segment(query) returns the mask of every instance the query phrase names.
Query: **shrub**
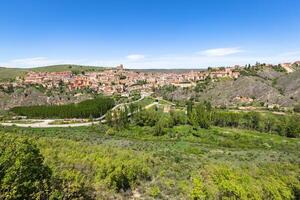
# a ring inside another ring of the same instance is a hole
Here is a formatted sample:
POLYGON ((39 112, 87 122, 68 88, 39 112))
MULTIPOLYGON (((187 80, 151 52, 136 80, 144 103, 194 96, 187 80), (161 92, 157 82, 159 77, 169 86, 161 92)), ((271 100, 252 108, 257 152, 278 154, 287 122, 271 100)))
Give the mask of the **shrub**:
POLYGON ((295 104, 293 111, 294 109, 294 112, 300 113, 300 103, 296 105, 295 104))
POLYGON ((206 104, 201 104, 203 103, 196 105, 193 109, 189 118, 189 123, 196 127, 200 126, 202 128, 208 129, 210 126, 210 119, 211 113, 206 104))
POLYGON ((159 187, 157 186, 153 186, 155 187, 151 187, 150 190, 150 196, 155 197, 153 198, 157 198, 160 194, 161 192, 159 187))
POLYGON ((192 199, 197 200, 207 199, 207 196, 205 188, 201 180, 197 178, 196 178, 194 179, 193 180, 193 188, 191 192, 191 195, 190 195, 192 199))
POLYGON ((40 153, 38 148, 27 140, 15 138, 9 138, 1 137, 0 152, 0 199, 44 199, 49 195, 51 172, 49 168, 42 163, 44 159, 40 153))
POLYGON ((171 114, 163 114, 160 118, 155 125, 155 135, 157 136, 166 134, 168 128, 171 128, 174 124, 173 120, 170 115, 171 114))
POLYGON ((137 159, 129 159, 125 157, 123 158, 118 158, 113 160, 113 162, 109 159, 105 159, 102 164, 101 170, 98 173, 98 177, 110 188, 116 191, 125 191, 129 189, 133 189, 138 183, 140 180, 149 178, 149 170, 145 163, 141 160, 137 159))
POLYGON ((182 111, 176 111, 172 110, 170 113, 171 116, 175 125, 183 125, 187 123, 187 115, 182 111))
POLYGON ((137 125, 142 126, 154 126, 159 119, 160 119, 162 113, 153 109, 150 109, 146 110, 141 110, 138 112, 134 114, 133 118, 134 118, 133 120, 137 125))

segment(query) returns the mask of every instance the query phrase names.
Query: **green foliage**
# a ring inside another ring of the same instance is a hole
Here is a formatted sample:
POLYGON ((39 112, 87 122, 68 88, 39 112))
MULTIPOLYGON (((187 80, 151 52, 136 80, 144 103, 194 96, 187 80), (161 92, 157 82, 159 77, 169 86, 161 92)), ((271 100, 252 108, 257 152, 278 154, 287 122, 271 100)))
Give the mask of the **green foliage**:
POLYGON ((187 124, 188 118, 184 111, 181 111, 171 110, 170 113, 171 116, 175 125, 182 125, 187 124))
POLYGON ((139 112, 134 113, 133 118, 134 123, 140 126, 154 126, 159 119, 160 119, 160 114, 161 116, 162 112, 154 110, 155 109, 146 109, 148 110, 141 109, 143 110, 139 110, 139 112))
POLYGON ((98 97, 92 100, 88 100, 75 104, 60 105, 42 106, 38 106, 18 107, 12 108, 11 111, 19 115, 27 116, 33 118, 84 118, 95 117, 99 117, 106 113, 110 109, 114 106, 114 102, 111 98, 105 97, 98 97))
POLYGON ((298 138, 284 138, 278 135, 262 134, 260 132, 243 129, 223 128, 211 126, 210 129, 194 129, 189 125, 183 125, 167 128, 168 134, 157 136, 153 135, 155 127, 130 125, 128 128, 119 130, 113 128, 113 134, 109 135, 105 133, 111 129, 105 125, 89 127, 37 129, 12 127, 0 128, 0 134, 5 138, 11 137, 26 138, 32 138, 38 146, 45 159, 45 164, 51 168, 52 176, 49 199, 124 199, 133 198, 136 194, 145 199, 157 198, 166 199, 299 199, 300 184, 299 177, 300 169, 298 164, 299 156, 298 148, 300 144, 298 138))
POLYGON ((106 123, 110 126, 113 126, 113 120, 112 111, 111 110, 107 111, 107 112, 105 116, 106 123))
POLYGON ((201 180, 196 178, 194 179, 193 180, 193 188, 191 194, 191 198, 195 200, 200 200, 207 199, 207 195, 205 189, 205 188, 201 180))
POLYGON ((15 138, 9 138, 1 136, 0 137, 0 199, 42 199, 46 198, 49 194, 51 173, 50 169, 43 163, 44 158, 40 153, 38 148, 30 143, 26 140, 15 138))
POLYGON ((164 99, 171 100, 170 97, 170 95, 167 95, 177 90, 178 88, 176 86, 172 85, 163 85, 165 86, 161 86, 157 88, 153 88, 154 91, 160 95, 158 96, 162 96, 163 98, 164 99))
POLYGON ((299 186, 299 181, 292 174, 280 175, 273 172, 282 170, 280 169, 272 170, 266 169, 263 165, 259 168, 254 167, 253 169, 247 168, 248 167, 236 168, 230 167, 226 165, 221 165, 217 166, 208 166, 201 170, 202 179, 204 179, 203 184, 198 177, 193 180, 193 188, 191 196, 195 199, 296 199, 296 194, 293 189, 293 185, 295 184, 299 186))
POLYGON ((299 137, 300 123, 300 117, 296 115, 292 116, 267 115, 263 115, 257 112, 252 112, 246 113, 242 112, 236 113, 238 112, 222 111, 214 111, 212 114, 212 123, 217 126, 226 127, 224 126, 231 127, 236 127, 255 130, 263 132, 273 133, 289 137, 299 137))
POLYGON ((187 103, 187 115, 190 119, 190 117, 192 113, 193 107, 193 103, 190 99, 187 103))
POLYGON ((285 68, 284 68, 279 64, 280 65, 275 65, 272 67, 275 71, 280 72, 285 72, 283 73, 287 72, 285 68))
POLYGON ((137 80, 136 85, 143 85, 147 84, 147 80, 137 80))
POLYGON ((157 198, 160 194, 161 192, 159 187, 157 186, 153 186, 155 187, 151 187, 150 190, 150 196, 155 197, 153 198, 157 198))
POLYGON ((137 186, 139 180, 145 179, 149 179, 149 168, 142 162, 138 159, 134 159, 128 160, 125 158, 120 157, 122 158, 113 161, 112 163, 111 160, 105 160, 101 163, 102 167, 100 169, 97 173, 97 177, 101 180, 110 188, 116 191, 125 191, 131 189, 132 189, 137 186))
POLYGON ((295 105, 293 111, 294 109, 294 112, 300 113, 300 103, 296 104, 298 105, 295 105))
POLYGON ((130 91, 130 97, 131 97, 133 101, 137 100, 141 98, 141 95, 139 90, 132 90, 134 91, 130 91))
POLYGON ((201 103, 197 105, 196 105, 191 114, 189 120, 191 124, 195 127, 199 127, 207 129, 210 127, 210 119, 211 113, 210 108, 211 110, 210 104, 201 103))
POLYGON ((248 65, 250 66, 246 67, 242 70, 241 70, 240 74, 243 76, 257 76, 257 72, 261 69, 261 67, 256 65, 254 66, 252 66, 248 65))
POLYGON ((176 86, 172 85, 164 85, 166 86, 162 86, 160 89, 160 90, 168 92, 174 92, 176 90, 176 86))
POLYGON ((200 92, 204 92, 209 84, 211 83, 211 79, 212 78, 208 77, 203 81, 201 81, 197 83, 194 89, 194 91, 199 93, 200 92))
POLYGON ((106 121, 108 125, 117 129, 118 130, 120 130, 124 128, 127 128, 129 124, 129 119, 128 114, 129 116, 129 111, 127 106, 125 106, 125 107, 118 110, 114 110, 113 112, 109 111, 106 115, 106 121))
POLYGON ((174 124, 174 122, 171 116, 169 115, 171 114, 163 114, 159 117, 161 118, 156 122, 155 126, 155 130, 154 134, 158 136, 161 135, 163 135, 167 133, 168 128, 171 128, 174 124))
POLYGON ((12 127, 0 128, 0 134, 8 132, 19 137, 34 138, 42 152, 47 165, 51 167, 52 173, 51 184, 43 191, 49 191, 49 199, 120 199, 133 198, 130 191, 146 199, 156 198, 169 199, 299 199, 300 192, 299 167, 299 138, 289 138, 281 136, 299 137, 299 115, 277 115, 269 113, 247 112, 236 112, 224 110, 213 109, 209 102, 204 102, 191 107, 190 116, 183 111, 174 110, 169 113, 163 113, 159 108, 155 109, 125 108, 110 114, 110 123, 99 126, 70 128, 37 129, 12 127), (131 109, 135 111, 130 120, 126 115, 131 109), (261 133, 272 133, 277 135, 265 134, 261 133), (190 126, 187 122, 197 127, 190 126))

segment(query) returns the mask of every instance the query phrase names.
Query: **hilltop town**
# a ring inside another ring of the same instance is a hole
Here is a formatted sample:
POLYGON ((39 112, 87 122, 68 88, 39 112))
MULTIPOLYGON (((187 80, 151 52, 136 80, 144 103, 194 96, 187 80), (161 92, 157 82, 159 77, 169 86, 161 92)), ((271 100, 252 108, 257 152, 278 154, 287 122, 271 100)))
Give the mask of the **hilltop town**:
POLYGON ((95 95, 102 94, 106 96, 122 97, 130 99, 152 94, 155 96, 178 102, 184 102, 191 98, 200 101, 210 101, 213 105, 218 106, 255 105, 263 105, 266 107, 291 107, 297 103, 300 98, 298 88, 300 61, 290 63, 284 63, 276 65, 271 64, 259 63, 252 65, 225 67, 217 67, 200 70, 135 70, 127 69, 122 65, 112 68, 104 68, 77 66, 68 65, 62 66, 46 67, 35 70, 34 68, 21 73, 8 81, 0 82, 0 108, 5 109, 9 109, 16 106, 31 105, 57 105, 80 102, 84 100, 93 98, 95 95))
MULTIPOLYGON (((153 90, 153 88, 166 85, 173 85, 181 87, 189 87, 195 85, 198 81, 202 81, 208 78, 214 79, 227 77, 230 78, 238 78, 241 74, 234 68, 225 68, 207 71, 191 71, 179 73, 171 72, 170 73, 164 72, 140 72, 124 69, 123 64, 115 68, 104 70, 100 72, 83 72, 78 74, 71 71, 55 72, 36 72, 32 71, 28 73, 23 77, 17 77, 15 82, 13 83, 15 87, 20 87, 28 85, 42 85, 43 87, 48 89, 57 88, 64 84, 69 91, 80 90, 88 88, 93 90, 94 92, 101 93, 108 95, 118 94, 127 95, 132 91, 149 92, 153 90)), ((8 83, 2 85, 5 87, 8 83)))
POLYGON ((155 88, 166 85, 173 85, 181 87, 189 87, 195 85, 198 81, 202 81, 208 78, 213 79, 226 77, 235 79, 239 77, 240 73, 234 67, 203 71, 191 71, 179 73, 171 72, 140 72, 124 69, 123 65, 120 65, 115 68, 105 70, 98 72, 85 72, 78 74, 73 73, 72 71, 54 72, 36 72, 32 71, 28 73, 23 77, 17 77, 14 86, 17 87, 22 87, 28 85, 40 85, 48 89, 58 88, 63 85, 70 91, 81 90, 88 88, 97 93, 102 93, 106 95, 121 94, 127 96, 131 91, 150 92, 155 88))

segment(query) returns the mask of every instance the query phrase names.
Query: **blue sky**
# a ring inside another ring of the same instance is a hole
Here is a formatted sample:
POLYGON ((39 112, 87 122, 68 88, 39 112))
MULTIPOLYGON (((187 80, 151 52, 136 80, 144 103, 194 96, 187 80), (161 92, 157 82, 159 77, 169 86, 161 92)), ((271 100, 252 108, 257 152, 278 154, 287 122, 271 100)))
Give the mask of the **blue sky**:
POLYGON ((113 66, 122 63, 129 68, 201 68, 211 66, 241 64, 260 62, 274 63, 300 60, 300 0, 294 0, 1 0, 0 5, 0 66, 17 67, 30 67, 66 63, 107 66, 113 66))

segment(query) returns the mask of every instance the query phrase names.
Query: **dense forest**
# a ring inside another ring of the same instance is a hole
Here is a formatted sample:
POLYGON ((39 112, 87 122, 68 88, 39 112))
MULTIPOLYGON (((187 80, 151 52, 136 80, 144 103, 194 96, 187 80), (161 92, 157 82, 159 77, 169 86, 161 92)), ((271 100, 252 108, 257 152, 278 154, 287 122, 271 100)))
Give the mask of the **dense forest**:
POLYGON ((115 105, 114 100, 108 97, 103 97, 101 96, 94 99, 84 101, 77 104, 57 105, 44 105, 36 106, 16 107, 11 109, 11 111, 19 115, 26 116, 33 118, 87 118, 92 117, 94 118, 99 117, 106 113, 110 109, 115 105))

